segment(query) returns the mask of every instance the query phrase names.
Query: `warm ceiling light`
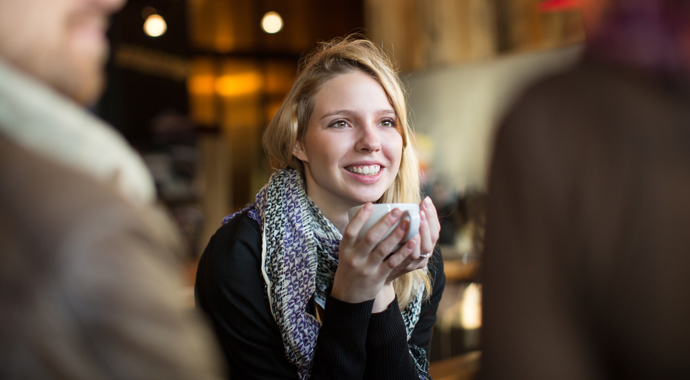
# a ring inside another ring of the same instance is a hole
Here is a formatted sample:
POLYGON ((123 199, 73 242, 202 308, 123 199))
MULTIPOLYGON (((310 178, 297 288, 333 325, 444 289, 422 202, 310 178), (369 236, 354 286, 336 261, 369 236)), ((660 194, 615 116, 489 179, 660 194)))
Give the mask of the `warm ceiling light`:
POLYGON ((251 72, 240 73, 232 75, 224 75, 218 78, 215 84, 216 92, 220 95, 226 97, 249 95, 257 93, 261 89, 262 83, 262 78, 260 74, 254 71, 249 71, 251 72))
POLYGON ((278 32, 282 29, 283 25, 283 21, 280 15, 276 12, 271 11, 266 13, 263 17, 261 23, 263 29, 266 33, 273 34, 278 32))
POLYGON ((151 14, 146 20, 144 24, 144 30, 146 34, 152 37, 157 37, 163 35, 167 29, 167 25, 164 19, 160 15, 156 14, 151 14))

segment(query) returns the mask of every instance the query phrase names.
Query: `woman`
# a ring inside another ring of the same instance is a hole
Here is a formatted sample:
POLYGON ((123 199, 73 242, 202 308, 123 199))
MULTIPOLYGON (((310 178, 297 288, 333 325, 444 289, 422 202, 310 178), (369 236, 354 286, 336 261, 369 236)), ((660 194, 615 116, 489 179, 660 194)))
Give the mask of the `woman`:
POLYGON ((407 121, 404 97, 399 80, 384 54, 367 40, 348 38, 324 44, 304 62, 297 80, 265 132, 263 144, 269 156, 282 166, 256 196, 256 203, 228 217, 208 245, 199 264, 196 286, 197 304, 209 315, 226 355, 233 377, 244 379, 371 378, 411 379, 428 378, 428 350, 437 308, 445 282, 440 252, 433 253, 440 228, 435 208, 428 198, 421 203, 420 234, 393 253, 409 225, 405 222, 379 244, 380 239, 401 216, 398 209, 388 214, 359 241, 358 232, 371 212, 371 202, 420 202, 418 168, 407 121), (367 204, 348 222, 348 209, 367 204))

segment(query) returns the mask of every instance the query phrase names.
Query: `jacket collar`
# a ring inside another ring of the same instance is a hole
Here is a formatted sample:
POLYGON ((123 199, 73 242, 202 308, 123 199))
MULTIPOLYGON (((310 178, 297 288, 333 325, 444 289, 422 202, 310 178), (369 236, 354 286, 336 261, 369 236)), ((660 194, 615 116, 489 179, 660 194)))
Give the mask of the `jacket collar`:
POLYGON ((113 185, 124 197, 134 204, 141 205, 152 203, 155 199, 155 189, 152 178, 142 159, 130 146, 119 133, 99 119, 90 114, 79 105, 44 84, 17 70, 4 60, 0 59, 0 133, 22 146, 88 175, 98 181, 108 185, 113 185))

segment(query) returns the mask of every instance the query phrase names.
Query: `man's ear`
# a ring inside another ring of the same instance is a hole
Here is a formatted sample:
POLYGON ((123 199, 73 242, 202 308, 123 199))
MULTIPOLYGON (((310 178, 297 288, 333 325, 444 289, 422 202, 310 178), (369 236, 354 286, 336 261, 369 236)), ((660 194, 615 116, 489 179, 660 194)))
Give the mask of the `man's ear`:
POLYGON ((295 143, 293 150, 293 156, 294 156, 298 159, 304 162, 308 162, 308 159, 306 153, 302 146, 302 144, 298 139, 295 143))

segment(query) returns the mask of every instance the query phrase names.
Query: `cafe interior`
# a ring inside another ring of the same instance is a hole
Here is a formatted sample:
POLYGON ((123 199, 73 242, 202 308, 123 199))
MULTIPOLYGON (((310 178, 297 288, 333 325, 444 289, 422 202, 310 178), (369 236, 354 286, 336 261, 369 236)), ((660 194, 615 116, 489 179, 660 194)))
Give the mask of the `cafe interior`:
POLYGON ((439 242, 444 259, 447 283, 439 309, 430 351, 432 377, 437 380, 476 379, 481 351, 481 276, 486 180, 493 133, 505 109, 518 94, 537 79, 571 66, 581 53, 584 36, 581 15, 573 0, 130 0, 114 17, 109 34, 112 50, 108 70, 109 84, 94 112, 117 128, 143 156, 155 179, 159 197, 174 218, 185 237, 187 290, 181 295, 190 308, 194 307, 193 288, 196 265, 203 249, 225 216, 246 206, 274 171, 261 146, 261 134, 293 83, 300 58, 322 41, 358 32, 383 48, 397 64, 406 89, 423 183, 423 193, 433 198, 442 224, 439 242))

